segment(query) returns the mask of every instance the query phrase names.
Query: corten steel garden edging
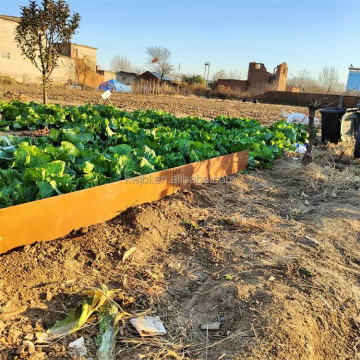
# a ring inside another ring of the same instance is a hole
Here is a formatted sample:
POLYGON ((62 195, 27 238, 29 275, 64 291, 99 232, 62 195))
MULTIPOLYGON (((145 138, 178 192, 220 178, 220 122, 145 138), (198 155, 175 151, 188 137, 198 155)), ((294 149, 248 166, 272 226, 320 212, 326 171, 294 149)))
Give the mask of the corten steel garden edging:
POLYGON ((57 196, 5 208, 0 210, 0 254, 14 248, 36 242, 52 240, 69 234, 72 230, 102 222, 112 219, 127 208, 141 204, 158 200, 177 191, 189 188, 211 180, 216 180, 228 175, 233 174, 245 169, 248 164, 248 151, 242 151, 173 168, 153 173, 57 196))

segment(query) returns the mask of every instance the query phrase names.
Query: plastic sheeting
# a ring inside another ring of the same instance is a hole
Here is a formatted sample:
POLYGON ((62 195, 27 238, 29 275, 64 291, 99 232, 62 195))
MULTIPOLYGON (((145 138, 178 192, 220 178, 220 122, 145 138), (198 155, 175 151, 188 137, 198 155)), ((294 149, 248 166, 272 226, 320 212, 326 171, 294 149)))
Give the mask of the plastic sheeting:
POLYGON ((121 83, 113 79, 110 80, 102 83, 101 83, 98 89, 106 91, 109 90, 113 92, 120 92, 127 93, 131 92, 131 86, 128 86, 121 83))

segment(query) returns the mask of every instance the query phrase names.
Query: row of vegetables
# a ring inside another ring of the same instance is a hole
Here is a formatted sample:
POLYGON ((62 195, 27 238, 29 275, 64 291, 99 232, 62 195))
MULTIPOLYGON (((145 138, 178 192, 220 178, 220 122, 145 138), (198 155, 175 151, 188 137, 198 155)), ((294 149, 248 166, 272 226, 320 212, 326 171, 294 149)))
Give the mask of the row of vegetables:
POLYGON ((233 118, 222 116, 210 121, 195 117, 179 118, 165 112, 154 110, 127 112, 111 106, 89 104, 75 107, 63 107, 59 105, 44 105, 34 102, 27 103, 16 101, 8 103, 0 101, 0 193, 0 207, 5 207, 95 186, 227 154, 249 149, 249 168, 272 168, 275 159, 284 151, 295 151, 295 143, 304 143, 308 137, 306 127, 279 121, 269 127, 263 126, 256 120, 245 118, 233 118), (15 131, 49 129, 48 135, 39 137, 8 135, 15 131))

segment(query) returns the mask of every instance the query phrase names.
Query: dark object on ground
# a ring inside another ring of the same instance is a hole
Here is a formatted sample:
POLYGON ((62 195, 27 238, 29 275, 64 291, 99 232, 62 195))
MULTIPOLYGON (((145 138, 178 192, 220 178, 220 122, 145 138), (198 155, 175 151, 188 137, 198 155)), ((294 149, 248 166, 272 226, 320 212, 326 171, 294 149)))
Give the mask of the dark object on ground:
POLYGON ((356 158, 360 158, 360 124, 357 130, 356 139, 356 141, 354 151, 354 157, 356 158))
POLYGON ((322 117, 321 121, 322 125, 322 143, 326 143, 329 142, 337 144, 340 139, 341 141, 341 136, 340 132, 341 126, 341 118, 345 113, 347 109, 333 108, 328 108, 320 110, 322 117))
POLYGON ((254 104, 257 104, 258 102, 257 98, 256 100, 255 98, 253 101, 254 104))
POLYGON ((243 102, 247 102, 249 100, 245 97, 242 101, 243 102))

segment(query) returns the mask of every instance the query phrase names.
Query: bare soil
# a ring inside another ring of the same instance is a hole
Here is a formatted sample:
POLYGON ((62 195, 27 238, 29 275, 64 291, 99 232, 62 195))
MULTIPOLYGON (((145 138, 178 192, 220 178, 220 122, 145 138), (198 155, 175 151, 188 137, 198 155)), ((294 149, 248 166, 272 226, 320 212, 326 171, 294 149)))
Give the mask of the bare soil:
MULTIPOLYGON (((117 338, 116 359, 135 359, 230 359, 360 359, 360 285, 360 164, 352 159, 351 145, 344 145, 316 147, 314 162, 304 167, 299 156, 285 156, 277 161, 274 170, 258 171, 230 176, 226 182, 205 185, 173 195, 156 202, 132 208, 108 222, 91 226, 61 239, 22 247, 0 256, 0 359, 81 359, 69 351, 68 344, 83 335, 88 352, 84 359, 96 358, 97 319, 78 332, 47 345, 36 344, 35 333, 49 328, 79 302, 81 293, 84 289, 105 284, 110 288, 124 290, 126 297, 118 301, 124 309, 135 317, 141 313, 160 316, 169 334, 143 340, 127 321, 123 322, 117 338), (219 330, 206 332, 200 329, 200 324, 219 320, 223 321, 219 330), (25 339, 35 343, 34 350, 20 348, 25 339), (122 261, 124 253, 135 245, 136 250, 126 261, 122 261)), ((217 101, 191 99, 196 110, 212 107, 217 101)), ((150 98, 155 109, 161 101, 176 104, 178 99, 150 98)), ((244 104, 256 112, 262 104, 244 104)), ((279 107, 266 105, 275 114, 279 107)), ((265 123, 268 114, 260 115, 265 123)))
MULTIPOLYGON (((303 107, 264 104, 238 101, 234 100, 225 100, 201 98, 194 96, 187 97, 183 96, 147 95, 114 93, 111 96, 111 102, 116 106, 126 110, 149 109, 154 109, 166 111, 180 117, 196 116, 208 119, 212 119, 220 115, 239 117, 246 117, 260 120, 263 124, 268 125, 283 118, 281 112, 285 108, 287 112, 308 113, 307 109, 303 107)), ((89 102, 98 103, 102 91, 96 90, 74 90, 58 87, 52 87, 49 92, 49 103, 58 103, 64 105, 80 105, 89 102)), ((17 99, 24 101, 33 100, 42 101, 41 88, 35 85, 27 86, 17 84, 9 85, 0 83, 0 97, 7 101, 17 99)), ((320 115, 317 111, 316 116, 320 118, 320 115)))

